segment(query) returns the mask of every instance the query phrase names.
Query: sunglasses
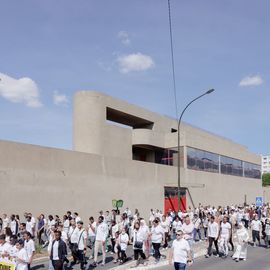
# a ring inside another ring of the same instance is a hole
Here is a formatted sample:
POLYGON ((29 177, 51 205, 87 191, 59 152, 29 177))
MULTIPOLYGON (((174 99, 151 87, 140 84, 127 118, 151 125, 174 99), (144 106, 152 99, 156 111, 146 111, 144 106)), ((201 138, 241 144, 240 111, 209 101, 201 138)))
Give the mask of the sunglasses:
POLYGON ((178 236, 182 236, 184 234, 175 234, 178 236))

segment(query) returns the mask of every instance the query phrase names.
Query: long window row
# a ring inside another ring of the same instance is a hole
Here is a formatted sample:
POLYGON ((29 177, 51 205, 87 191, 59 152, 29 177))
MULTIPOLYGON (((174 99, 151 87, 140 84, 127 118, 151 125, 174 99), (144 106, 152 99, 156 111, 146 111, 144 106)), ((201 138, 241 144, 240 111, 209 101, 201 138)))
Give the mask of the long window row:
POLYGON ((187 166, 189 169, 205 171, 237 176, 252 178, 261 179, 261 169, 260 165, 255 164, 236 159, 205 151, 189 147, 187 147, 187 166))

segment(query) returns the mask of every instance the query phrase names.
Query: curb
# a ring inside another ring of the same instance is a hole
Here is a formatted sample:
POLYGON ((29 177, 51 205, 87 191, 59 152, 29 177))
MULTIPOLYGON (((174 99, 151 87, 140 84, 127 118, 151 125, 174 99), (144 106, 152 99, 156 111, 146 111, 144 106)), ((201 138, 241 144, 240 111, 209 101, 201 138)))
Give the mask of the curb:
MULTIPOLYGON (((139 270, 142 269, 146 270, 151 269, 167 266, 169 265, 169 263, 167 259, 165 260, 160 262, 156 264, 150 264, 145 266, 141 266, 133 267, 139 270)), ((128 263, 120 266, 117 266, 110 269, 112 270, 120 270, 132 268, 131 266, 134 265, 134 261, 132 261, 128 263)), ((194 259, 201 257, 204 255, 205 255, 205 249, 202 249, 200 250, 194 254, 194 259)))

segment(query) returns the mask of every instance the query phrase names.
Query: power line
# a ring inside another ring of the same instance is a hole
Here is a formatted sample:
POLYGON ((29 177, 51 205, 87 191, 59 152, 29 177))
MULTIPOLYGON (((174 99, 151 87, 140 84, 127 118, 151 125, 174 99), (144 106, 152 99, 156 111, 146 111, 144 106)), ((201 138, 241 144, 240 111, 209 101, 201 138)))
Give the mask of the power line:
POLYGON ((170 0, 168 0, 168 7, 169 21, 170 39, 171 57, 172 73, 173 85, 174 97, 175 107, 176 119, 178 119, 178 107, 177 100, 176 87, 175 70, 174 58, 173 41, 172 26, 171 13, 171 9, 170 0))

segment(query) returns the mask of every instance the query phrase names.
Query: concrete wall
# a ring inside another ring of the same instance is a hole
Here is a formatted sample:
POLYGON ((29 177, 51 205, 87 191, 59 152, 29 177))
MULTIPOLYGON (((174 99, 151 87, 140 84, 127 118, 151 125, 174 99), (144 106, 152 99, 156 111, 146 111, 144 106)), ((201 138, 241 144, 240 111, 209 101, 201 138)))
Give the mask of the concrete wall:
MULTIPOLYGON (((23 144, 4 141, 0 141, 0 203, 2 212, 22 214, 25 210, 37 215, 42 212, 46 214, 63 214, 66 210, 77 211, 85 219, 92 215, 97 216, 98 211, 112 208, 111 199, 124 199, 124 207, 128 206, 133 210, 137 207, 142 214, 148 218, 149 208, 156 208, 163 209, 164 191, 164 186, 177 186, 177 168, 168 166, 112 157, 107 157, 91 154, 76 152, 23 144)), ((263 191, 260 185, 260 180, 243 178, 182 169, 181 176, 183 186, 189 185, 192 197, 196 205, 200 202, 204 204, 226 204, 243 203, 244 194, 247 194, 248 202, 254 202, 256 196, 263 196, 263 191), (204 182, 204 187, 190 185, 191 182, 200 184, 204 182)))

